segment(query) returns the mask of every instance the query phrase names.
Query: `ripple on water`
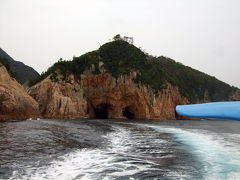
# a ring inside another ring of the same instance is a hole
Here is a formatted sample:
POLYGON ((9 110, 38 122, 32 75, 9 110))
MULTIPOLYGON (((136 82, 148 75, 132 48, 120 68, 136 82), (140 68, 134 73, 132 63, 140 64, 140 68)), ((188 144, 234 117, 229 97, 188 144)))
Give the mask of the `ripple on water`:
MULTIPOLYGON (((204 129, 208 125, 204 123, 201 130, 194 122, 192 128, 188 128, 178 122, 170 126, 166 126, 161 122, 153 124, 118 121, 91 120, 87 121, 67 120, 42 120, 40 121, 29 121, 12 124, 5 126, 8 130, 0 140, 0 156, 4 163, 0 171, 0 179, 98 179, 157 179, 198 179, 235 179, 239 176, 240 168, 239 170, 240 159, 239 134, 216 132, 204 129), (2 151, 8 156, 3 156, 2 151), (1 145, 1 142, 5 142, 5 145, 1 145), (30 131, 26 132, 30 127, 30 131)), ((0 135, 1 133, 1 124, 0 126, 0 135)))
MULTIPOLYGON (((74 179, 78 178, 85 179, 102 179, 107 178, 111 179, 124 178, 143 178, 160 177, 166 175, 167 168, 159 169, 160 160, 166 158, 166 152, 156 147, 160 145, 165 146, 169 144, 167 140, 153 140, 155 136, 159 134, 154 132, 152 135, 150 132, 144 136, 141 135, 136 132, 124 127, 113 125, 113 131, 101 137, 108 141, 105 148, 87 149, 89 148, 79 149, 61 156, 54 160, 47 166, 35 167, 29 166, 25 168, 26 171, 22 174, 17 171, 14 172, 12 179, 16 178, 27 179, 74 179), (155 159, 150 155, 154 152, 157 157, 155 159), (151 139, 146 140, 147 137, 151 139)), ((187 177, 186 173, 184 174, 179 174, 180 177, 187 177)))
POLYGON ((166 127, 153 126, 149 126, 158 131, 171 133, 176 139, 176 141, 182 143, 182 147, 184 148, 196 157, 197 157, 202 164, 203 174, 203 179, 238 179, 240 176, 240 145, 238 141, 236 144, 236 139, 240 138, 239 134, 222 133, 218 133, 207 131, 208 130, 190 129, 184 130, 180 128, 166 127))

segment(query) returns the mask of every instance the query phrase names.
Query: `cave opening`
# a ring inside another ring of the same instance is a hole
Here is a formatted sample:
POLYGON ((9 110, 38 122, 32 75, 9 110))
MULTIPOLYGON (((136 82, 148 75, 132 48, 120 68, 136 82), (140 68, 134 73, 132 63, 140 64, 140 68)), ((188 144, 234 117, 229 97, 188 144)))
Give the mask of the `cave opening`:
POLYGON ((128 119, 134 119, 135 118, 135 114, 134 113, 130 107, 125 107, 123 110, 123 116, 124 116, 128 119))
POLYGON ((95 118, 98 119, 107 119, 108 117, 108 113, 109 105, 107 103, 103 103, 99 105, 98 104, 97 108, 94 109, 95 113, 95 118))

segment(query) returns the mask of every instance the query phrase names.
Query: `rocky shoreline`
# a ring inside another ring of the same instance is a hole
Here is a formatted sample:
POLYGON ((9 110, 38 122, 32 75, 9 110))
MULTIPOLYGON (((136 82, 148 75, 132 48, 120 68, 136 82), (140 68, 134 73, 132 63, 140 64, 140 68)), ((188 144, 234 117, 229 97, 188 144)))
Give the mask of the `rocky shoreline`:
POLYGON ((58 82, 53 82, 49 77, 32 87, 26 92, 22 86, 14 79, 9 76, 4 66, 0 66, 0 120, 14 119, 43 118, 61 119, 84 118, 100 118, 123 119, 175 119, 180 118, 175 115, 175 107, 179 104, 187 104, 188 102, 186 98, 181 96, 177 88, 172 86, 169 84, 167 88, 155 94, 150 88, 140 84, 136 84, 134 81, 138 73, 133 72, 128 75, 121 76, 117 79, 106 73, 102 73, 98 75, 94 75, 88 71, 81 75, 81 81, 79 82, 75 79, 73 75, 68 76, 66 81, 61 80, 62 78, 59 74, 58 78, 58 82))
POLYGON ((39 104, 40 111, 43 116, 47 118, 99 118, 122 119, 176 119, 175 108, 177 104, 187 104, 188 102, 186 98, 181 96, 177 88, 170 85, 165 89, 155 94, 151 89, 141 84, 136 84, 134 81, 138 73, 133 72, 128 75, 122 75, 117 79, 107 73, 103 73, 95 75, 88 71, 81 75, 81 81, 79 82, 75 79, 73 75, 68 76, 67 80, 61 81, 62 77, 58 76, 57 82, 53 82, 49 77, 29 89, 28 94, 32 96, 39 104))

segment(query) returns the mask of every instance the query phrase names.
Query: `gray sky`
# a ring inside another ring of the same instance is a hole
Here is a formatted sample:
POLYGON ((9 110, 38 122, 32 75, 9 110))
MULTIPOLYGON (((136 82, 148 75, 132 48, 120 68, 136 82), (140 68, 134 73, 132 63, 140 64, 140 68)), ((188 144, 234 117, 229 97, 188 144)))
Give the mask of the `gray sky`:
POLYGON ((223 81, 240 88, 240 0, 84 0, 0 0, 0 47, 16 60, 21 61, 33 67, 40 73, 46 69, 60 58, 68 59, 99 48, 99 43, 103 44, 117 34, 134 37, 135 45, 143 49, 150 54, 159 56, 164 55, 184 64, 214 76, 223 81))

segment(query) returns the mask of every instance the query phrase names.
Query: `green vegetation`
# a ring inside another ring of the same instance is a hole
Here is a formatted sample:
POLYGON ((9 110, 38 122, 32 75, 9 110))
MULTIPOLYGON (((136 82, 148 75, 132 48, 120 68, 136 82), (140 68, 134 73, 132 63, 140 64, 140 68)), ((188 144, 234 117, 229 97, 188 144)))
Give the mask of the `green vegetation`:
POLYGON ((237 88, 232 87, 225 83, 220 81, 213 77, 176 62, 172 59, 161 56, 162 57, 152 57, 143 52, 138 48, 124 40, 119 36, 115 36, 113 41, 105 44, 98 49, 98 50, 87 53, 79 57, 74 57, 72 61, 65 61, 61 59, 51 67, 39 77, 29 84, 33 85, 49 76, 53 81, 57 81, 57 73, 63 74, 63 80, 67 80, 66 78, 69 74, 73 74, 76 79, 80 80, 80 76, 86 69, 91 70, 92 73, 96 74, 100 74, 99 66, 99 62, 103 62, 104 69, 115 77, 119 77, 119 75, 128 74, 133 70, 138 72, 136 82, 142 83, 150 87, 156 92, 166 87, 167 83, 169 83, 178 87, 182 95, 186 97, 193 103, 204 99, 207 92, 209 101, 220 101, 227 100, 229 97, 237 88))
POLYGON ((4 65, 8 72, 11 77, 16 79, 17 77, 17 73, 13 71, 10 70, 10 64, 8 60, 9 59, 4 58, 0 58, 0 67, 2 63, 3 66, 4 65))
MULTIPOLYGON (((205 98, 206 92, 208 97, 207 97, 209 101, 222 101, 227 100, 232 93, 238 89, 231 86, 213 77, 187 66, 185 66, 180 63, 175 62, 175 61, 165 57, 161 56, 161 57, 151 59, 152 68, 151 68, 144 73, 146 77, 142 78, 150 82, 152 88, 157 89, 161 88, 160 84, 162 84, 164 80, 169 83, 178 87, 181 93, 190 100, 190 102, 194 103, 205 98)), ((140 82, 142 77, 140 75, 140 82)))

